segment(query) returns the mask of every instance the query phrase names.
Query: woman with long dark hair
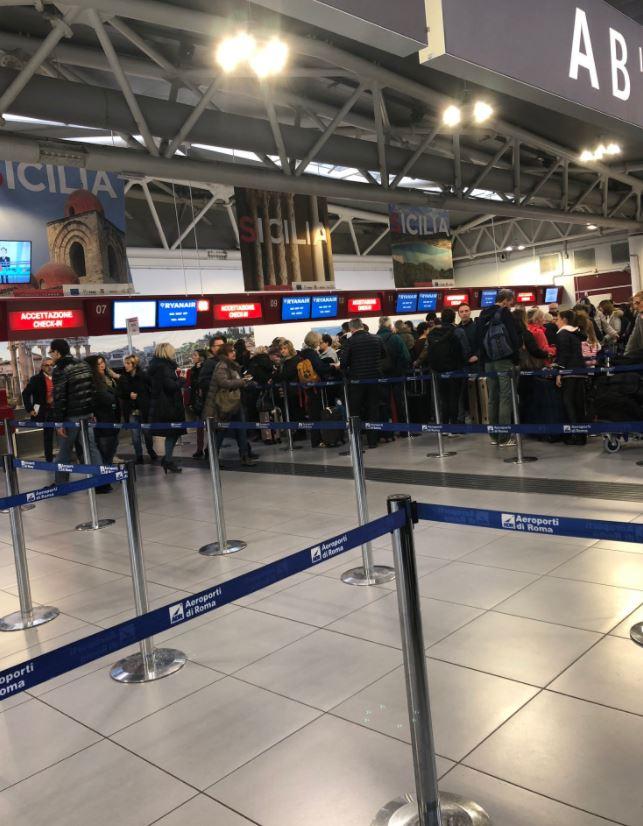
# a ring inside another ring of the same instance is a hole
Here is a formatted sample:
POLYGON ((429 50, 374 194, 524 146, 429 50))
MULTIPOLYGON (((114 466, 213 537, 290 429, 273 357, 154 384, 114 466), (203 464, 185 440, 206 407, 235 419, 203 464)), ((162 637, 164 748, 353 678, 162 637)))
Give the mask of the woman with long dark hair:
MULTIPOLYGON (((90 355, 85 359, 92 371, 95 390, 93 408, 94 417, 98 423, 116 424, 121 422, 117 383, 103 356, 99 355, 90 355)), ((113 464, 117 449, 120 429, 96 428, 95 435, 97 445, 103 461, 107 465, 113 464)))

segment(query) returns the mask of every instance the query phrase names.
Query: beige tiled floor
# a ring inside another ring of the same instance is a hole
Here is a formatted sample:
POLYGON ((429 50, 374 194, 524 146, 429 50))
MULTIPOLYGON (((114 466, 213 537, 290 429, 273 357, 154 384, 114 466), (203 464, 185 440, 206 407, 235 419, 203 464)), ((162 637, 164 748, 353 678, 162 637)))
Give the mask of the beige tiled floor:
MULTIPOLYGON (((0 823, 34 826, 176 826, 197 821, 230 826, 365 826, 388 800, 413 790, 413 777, 395 586, 352 588, 340 582, 340 573, 360 559, 355 551, 164 634, 160 642, 186 651, 189 664, 179 673, 150 685, 128 686, 111 682, 108 668, 123 652, 82 667, 0 705, 0 823)), ((643 754, 643 652, 629 640, 629 626, 643 619, 642 547, 604 541, 519 537, 496 531, 420 523, 415 538, 438 763, 444 789, 473 798, 489 811, 494 826, 642 826, 643 792, 639 777, 643 754)), ((196 548, 215 537, 206 466, 169 478, 151 466, 140 469, 138 488, 151 601, 155 607, 273 561, 355 525, 353 485, 347 480, 275 474, 223 473, 224 496, 230 531, 248 542, 247 550, 222 560, 200 557, 196 548)), ((118 521, 98 535, 73 532, 73 525, 88 518, 84 494, 42 504, 24 516, 35 598, 55 603, 63 612, 56 621, 30 632, 0 635, 0 668, 120 622, 133 612, 122 501, 118 492, 98 499, 101 513, 118 521)), ((408 492, 420 501, 628 521, 642 516, 639 503, 578 499, 566 496, 497 493, 481 484, 476 490, 409 487, 408 492)), ((594 461, 600 479, 621 480, 631 468, 624 453, 612 458, 571 449, 565 456, 542 445, 541 461, 523 470, 503 464, 491 447, 463 438, 448 470, 555 478, 578 462, 577 478, 586 478, 594 461)), ((439 469, 425 459, 430 437, 366 452, 368 466, 439 469)), ((18 608, 7 517, 0 517, 0 615, 18 608)), ((372 517, 384 513, 386 497, 401 485, 367 483, 372 517)), ((296 461, 347 464, 347 458, 303 449, 296 461)), ((386 536, 374 541, 377 560, 391 564, 390 542, 386 536)), ((22 487, 35 487, 44 477, 21 474, 22 487)), ((271 457, 287 466, 286 453, 271 457)))

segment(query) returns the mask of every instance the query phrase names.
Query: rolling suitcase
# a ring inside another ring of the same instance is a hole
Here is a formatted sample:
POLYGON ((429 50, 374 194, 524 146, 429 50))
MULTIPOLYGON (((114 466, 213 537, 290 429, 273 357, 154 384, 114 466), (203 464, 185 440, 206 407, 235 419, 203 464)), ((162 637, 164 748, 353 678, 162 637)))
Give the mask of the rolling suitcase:
MULTIPOLYGON (((345 432, 341 430, 331 429, 325 429, 322 427, 321 432, 321 440, 326 446, 331 447, 344 443, 345 439, 345 432)), ((339 405, 335 407, 330 406, 322 408, 321 422, 345 422, 344 408, 339 405)))
MULTIPOLYGON (((275 403, 274 394, 271 390, 262 394, 258 401, 257 406, 259 414, 259 423, 283 422, 283 417, 281 409, 275 403)), ((261 437, 263 442, 267 444, 276 444, 281 442, 281 431, 272 430, 267 428, 261 430, 261 437)))
POLYGON ((485 377, 477 379, 477 389, 480 417, 480 424, 488 425, 490 420, 489 415, 489 406, 488 383, 485 377))

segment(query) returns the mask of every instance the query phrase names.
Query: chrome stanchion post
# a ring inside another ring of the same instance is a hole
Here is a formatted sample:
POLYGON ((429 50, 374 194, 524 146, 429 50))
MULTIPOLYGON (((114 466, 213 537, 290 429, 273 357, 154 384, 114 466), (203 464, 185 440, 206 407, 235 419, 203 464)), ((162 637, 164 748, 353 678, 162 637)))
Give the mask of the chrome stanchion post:
MULTIPOLYGON (((166 648, 157 649, 154 645, 154 641, 152 637, 141 641, 139 653, 133 654, 117 662, 110 671, 110 675, 114 680, 124 683, 141 683, 163 678, 181 669, 186 662, 186 655, 177 650, 166 648)), ((140 522, 136 491, 134 462, 128 462, 126 478, 123 483, 123 491, 136 615, 141 616, 149 612, 149 605, 140 522)))
MULTIPOLYGON (((10 419, 4 419, 4 425, 6 449, 6 453, 12 457, 16 457, 17 455, 15 436, 10 419)), ((27 511, 32 510, 37 506, 32 503, 26 503, 21 506, 21 511, 27 511)), ((15 492, 19 492, 17 487, 15 492)), ((0 511, 1 512, 8 512, 6 511, 0 511)))
MULTIPOLYGON (((431 389, 433 397, 434 412, 436 425, 441 426, 442 420, 439 396, 439 391, 436 372, 431 370, 431 389)), ((438 452, 427 454, 427 458, 446 458, 457 455, 455 451, 444 451, 444 440, 442 430, 438 430, 437 434, 438 452)))
MULTIPOLYGON (((285 381, 282 386, 284 397, 284 406, 286 421, 287 425, 291 423, 288 395, 288 386, 285 381)), ((288 446, 281 450, 292 452, 302 447, 298 445, 294 445, 292 430, 288 428, 287 435, 288 446)))
POLYGON ((222 489, 221 474, 216 439, 216 424, 214 418, 207 418, 206 423, 209 461, 212 485, 215 521, 218 541, 204 545, 199 549, 199 553, 205 556, 215 556, 231 554, 239 551, 247 547, 247 543, 234 539, 227 539, 226 533, 222 489))
POLYGON ((416 792, 416 796, 403 796, 387 804, 376 816, 372 826, 490 826, 489 816, 476 804, 453 795, 438 793, 438 777, 430 705, 428 678, 417 576, 413 531, 411 496, 395 495, 388 498, 388 510, 390 514, 403 510, 408 515, 406 524, 392 533, 393 549, 397 579, 396 584, 402 643, 416 792))
MULTIPOLYGON (((410 426, 410 414, 409 410, 408 397, 407 384, 408 378, 404 376, 404 379, 402 383, 403 395, 404 415, 406 424, 410 426)), ((411 439, 415 434, 408 431, 405 438, 411 439)))
MULTIPOLYGON (((369 517, 363 457, 361 446, 361 423, 359 417, 354 416, 349 419, 349 443, 355 486, 359 524, 363 526, 369 522, 369 517)), ((367 542, 362 547, 362 566, 351 569, 342 574, 341 579, 346 584, 362 586, 380 584, 393 580, 396 572, 389 566, 375 565, 373 561, 373 553, 371 543, 367 542)))
MULTIPOLYGON (((115 519, 107 518, 99 519, 97 506, 96 493, 94 488, 89 488, 88 495, 91 521, 79 524, 74 530, 81 531, 99 530, 115 523, 115 519)), ((91 456, 89 442, 89 425, 87 419, 83 419, 79 421, 80 431, 80 436, 83 453, 84 463, 91 464, 91 456)))
MULTIPOLYGON (((20 611, 0 618, 0 631, 13 631, 29 629, 46 623, 56 618, 59 613, 58 608, 47 606, 33 606, 30 583, 22 517, 20 507, 9 507, 10 525, 16 572, 20 611)), ((7 485, 7 492, 9 496, 18 495, 17 473, 13 463, 14 455, 4 455, 3 459, 7 485)))
MULTIPOLYGON (((345 376, 342 377, 343 393, 345 409, 345 415, 347 424, 349 423, 351 418, 351 414, 349 402, 349 385, 348 380, 345 376)), ((339 452, 339 456, 346 456, 351 455, 351 451, 349 446, 349 450, 343 450, 339 452)))
MULTIPOLYGON (((516 456, 505 459, 505 463, 511 463, 518 464, 529 463, 537 461, 537 457, 529 456, 524 456, 523 438, 521 433, 516 433, 516 456)), ((510 376, 511 396, 513 417, 515 424, 520 425, 519 404, 516 379, 516 371, 512 369, 510 376)))

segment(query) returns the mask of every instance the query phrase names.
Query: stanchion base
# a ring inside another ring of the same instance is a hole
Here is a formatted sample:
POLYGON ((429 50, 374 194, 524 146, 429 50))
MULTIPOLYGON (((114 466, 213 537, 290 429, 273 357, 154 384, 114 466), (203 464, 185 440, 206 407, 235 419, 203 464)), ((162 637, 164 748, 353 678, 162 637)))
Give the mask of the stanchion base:
POLYGON ((302 449, 302 445, 293 445, 293 448, 287 447, 280 448, 281 451, 286 452, 291 452, 302 449))
MULTIPOLYGON (((30 504, 26 503, 20 506, 20 511, 29 511, 35 509, 36 505, 34 504, 28 503, 30 504)), ((5 514, 10 513, 10 509, 1 509, 0 513, 5 514)))
POLYGON ((636 462, 636 465, 639 466, 643 466, 643 461, 640 461, 636 462))
POLYGON ((81 531, 86 531, 99 530, 116 523, 114 519, 105 518, 103 519, 99 519, 96 526, 91 522, 83 523, 76 526, 74 530, 81 531))
POLYGON ((233 539, 227 540, 223 549, 220 548, 220 543, 218 542, 210 543, 200 548, 199 553, 205 556, 219 556, 231 554, 238 552, 247 547, 247 543, 240 540, 233 539))
MULTIPOLYGON (((456 795, 445 793, 441 793, 439 797, 442 816, 442 823, 446 826, 491 826, 491 820, 487 813, 474 802, 463 799, 456 795)), ((394 800, 379 811, 371 826, 419 826, 420 822, 417 803, 414 796, 409 795, 394 800)))
POLYGON ((643 623, 638 623, 631 628, 630 635, 632 640, 639 645, 643 647, 643 623))
POLYGON ((444 452, 442 453, 431 453, 427 454, 427 458, 434 458, 439 459, 451 457, 457 455, 457 452, 444 452))
POLYGON ((392 567, 381 565, 374 565, 372 568, 372 575, 368 577, 364 567, 358 567, 347 571, 341 575, 341 581, 347 584, 357 586, 366 586, 377 585, 389 582, 395 579, 395 571, 392 567))
POLYGON ((21 612, 15 612, 0 619, 0 632, 5 632, 25 630, 39 626, 49 622, 54 619, 60 614, 58 608, 47 606, 38 606, 33 608, 31 619, 27 620, 21 612))
POLYGON ((502 460, 506 463, 520 464, 527 463, 532 463, 538 461, 538 457, 528 456, 524 456, 520 459, 517 457, 513 457, 502 460))
POLYGON ((145 672, 142 654, 136 653, 117 662, 110 671, 110 676, 116 681, 123 683, 145 683, 166 677, 178 671, 185 665, 187 658, 183 652, 174 649, 162 648, 153 650, 153 670, 146 674, 145 672))

